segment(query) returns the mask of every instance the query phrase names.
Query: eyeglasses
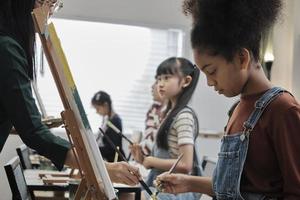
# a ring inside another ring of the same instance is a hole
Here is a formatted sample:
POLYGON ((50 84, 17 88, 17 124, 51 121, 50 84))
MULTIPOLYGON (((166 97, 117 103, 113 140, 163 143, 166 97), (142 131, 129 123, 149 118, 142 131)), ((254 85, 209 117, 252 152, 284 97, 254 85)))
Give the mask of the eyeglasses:
POLYGON ((40 6, 48 5, 50 9, 50 13, 51 15, 55 12, 59 11, 63 6, 63 4, 62 0, 36 0, 36 3, 40 6))

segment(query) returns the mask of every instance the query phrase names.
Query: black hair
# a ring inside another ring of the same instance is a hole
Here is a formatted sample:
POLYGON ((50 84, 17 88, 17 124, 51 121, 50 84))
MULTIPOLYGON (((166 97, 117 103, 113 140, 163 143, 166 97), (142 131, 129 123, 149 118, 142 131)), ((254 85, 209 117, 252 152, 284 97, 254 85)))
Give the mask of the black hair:
POLYGON ((35 50, 35 36, 34 25, 31 14, 35 4, 35 0, 0 0, 0 31, 2 35, 6 35, 11 37, 18 42, 25 52, 27 59, 28 64, 25 70, 27 71, 28 75, 32 80, 35 75, 35 68, 34 64, 35 50))
POLYGON ((96 105, 103 106, 106 102, 109 108, 109 117, 111 116, 112 110, 112 102, 109 94, 103 91, 98 91, 93 97, 91 101, 92 105, 96 105))
POLYGON ((229 61, 232 61, 234 55, 244 48, 250 51, 251 56, 257 61, 260 59, 260 47, 262 36, 267 33, 270 28, 278 18, 282 5, 281 0, 185 0, 183 4, 183 12, 187 15, 192 15, 193 21, 193 27, 191 33, 191 41, 193 49, 214 55, 220 55, 229 61))
POLYGON ((170 111, 171 108, 171 102, 168 102, 167 108, 164 113, 165 118, 161 124, 157 133, 157 137, 156 139, 158 147, 168 150, 168 134, 171 124, 178 113, 188 104, 197 85, 200 73, 199 69, 188 60, 184 58, 176 57, 171 57, 162 62, 158 67, 156 73, 156 77, 162 75, 169 74, 176 75, 176 74, 184 77, 189 75, 193 78, 190 84, 182 90, 178 97, 177 102, 173 109, 170 111), (167 115, 166 115, 169 111, 171 112, 167 115))

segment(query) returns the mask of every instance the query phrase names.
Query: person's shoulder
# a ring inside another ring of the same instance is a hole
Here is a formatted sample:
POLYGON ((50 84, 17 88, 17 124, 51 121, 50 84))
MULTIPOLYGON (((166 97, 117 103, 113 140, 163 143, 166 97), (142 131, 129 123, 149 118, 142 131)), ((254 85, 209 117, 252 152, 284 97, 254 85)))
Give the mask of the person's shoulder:
POLYGON ((177 120, 186 119, 188 118, 189 119, 193 121, 194 119, 193 115, 194 116, 195 114, 193 113, 195 113, 193 109, 189 107, 185 107, 179 111, 176 117, 177 120))
POLYGON ((109 120, 113 123, 121 123, 122 120, 121 119, 119 115, 118 114, 114 114, 112 118, 109 120))
POLYGON ((286 91, 282 93, 276 98, 275 98, 272 104, 270 104, 270 106, 279 111, 283 111, 283 112, 291 108, 292 107, 299 106, 299 104, 298 102, 292 94, 286 91))
POLYGON ((286 91, 282 93, 278 95, 278 97, 274 99, 272 103, 269 105, 269 109, 268 109, 271 113, 275 112, 279 114, 283 114, 294 108, 300 108, 300 104, 299 103, 292 94, 286 91))
POLYGON ((298 101, 288 92, 283 92, 275 99, 271 103, 267 109, 265 115, 264 119, 265 123, 263 123, 266 127, 270 127, 267 129, 271 135, 276 135, 282 137, 284 137, 288 135, 298 134, 299 130, 300 110, 300 106, 298 101))
POLYGON ((188 106, 186 106, 178 112, 178 116, 179 115, 185 114, 192 115, 196 112, 193 110, 194 109, 188 106))

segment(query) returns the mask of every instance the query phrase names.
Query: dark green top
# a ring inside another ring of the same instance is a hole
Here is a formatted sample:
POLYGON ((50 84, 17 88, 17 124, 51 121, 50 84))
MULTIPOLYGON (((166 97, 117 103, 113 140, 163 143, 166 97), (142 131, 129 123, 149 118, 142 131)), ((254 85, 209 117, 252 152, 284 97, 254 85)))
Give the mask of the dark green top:
POLYGON ((62 169, 67 153, 70 148, 70 144, 65 140, 52 134, 46 126, 42 124, 41 117, 32 94, 31 85, 31 81, 26 71, 27 60, 26 59, 25 53, 21 46, 14 40, 11 37, 0 35, 0 152, 1 152, 13 125, 14 126, 22 140, 26 145, 35 150, 40 154, 50 159, 58 169, 62 169))

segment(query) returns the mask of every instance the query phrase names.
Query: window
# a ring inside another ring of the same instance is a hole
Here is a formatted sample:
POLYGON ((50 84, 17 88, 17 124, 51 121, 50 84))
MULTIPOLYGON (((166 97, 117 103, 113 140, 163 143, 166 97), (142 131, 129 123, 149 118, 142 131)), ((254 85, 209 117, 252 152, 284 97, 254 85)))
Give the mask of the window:
MULTIPOLYGON (((104 90, 110 94, 113 102, 114 110, 122 117, 124 132, 129 133, 133 130, 144 130, 144 122, 146 113, 152 102, 151 87, 154 81, 155 72, 158 64, 168 57, 173 56, 181 56, 183 33, 179 30, 155 29, 151 28, 81 21, 57 19, 53 19, 57 31, 70 66, 71 71, 91 126, 94 131, 100 126, 101 120, 100 116, 96 114, 90 103, 92 97, 98 90, 104 90)), ((48 115, 54 116, 58 116, 63 109, 62 104, 47 63, 45 61, 44 76, 38 76, 38 89, 41 96, 48 115)))

